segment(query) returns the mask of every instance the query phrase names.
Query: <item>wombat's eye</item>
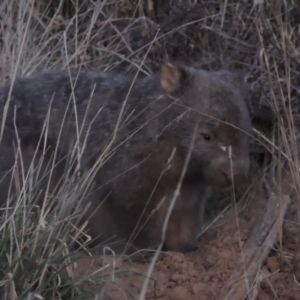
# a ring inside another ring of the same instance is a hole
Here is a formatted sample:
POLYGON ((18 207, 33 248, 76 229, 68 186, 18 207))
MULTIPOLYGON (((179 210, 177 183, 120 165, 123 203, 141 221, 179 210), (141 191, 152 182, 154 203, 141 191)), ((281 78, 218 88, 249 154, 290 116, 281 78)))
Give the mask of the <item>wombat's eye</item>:
POLYGON ((209 141, 211 139, 209 135, 207 134, 201 133, 201 134, 205 140, 209 141))

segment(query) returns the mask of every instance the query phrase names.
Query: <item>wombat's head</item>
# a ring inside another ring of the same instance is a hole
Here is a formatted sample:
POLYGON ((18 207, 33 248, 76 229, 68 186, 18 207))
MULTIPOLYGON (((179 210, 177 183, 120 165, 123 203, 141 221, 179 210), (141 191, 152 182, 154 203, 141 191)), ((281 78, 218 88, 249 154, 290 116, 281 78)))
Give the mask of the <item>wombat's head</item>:
POLYGON ((183 108, 181 116, 177 118, 174 132, 180 140, 182 152, 187 153, 191 143, 191 139, 196 129, 195 140, 189 167, 187 171, 196 175, 209 185, 216 188, 221 188, 229 186, 232 182, 232 179, 237 180, 245 178, 249 165, 249 135, 251 131, 251 121, 245 103, 243 94, 245 91, 242 78, 237 77, 241 74, 228 71, 212 72, 201 71, 192 68, 173 66, 175 65, 167 64, 162 67, 160 78, 160 84, 164 94, 170 95, 167 97, 174 100, 173 105, 183 108))

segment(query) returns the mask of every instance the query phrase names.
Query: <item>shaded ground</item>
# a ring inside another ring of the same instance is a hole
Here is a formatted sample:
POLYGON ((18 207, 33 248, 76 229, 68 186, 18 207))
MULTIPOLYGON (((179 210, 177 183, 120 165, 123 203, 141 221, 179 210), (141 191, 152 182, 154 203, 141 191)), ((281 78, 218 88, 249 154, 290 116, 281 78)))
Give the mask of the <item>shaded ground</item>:
MULTIPOLYGON (((220 291, 230 285, 229 279, 232 273, 238 266, 238 262, 243 254, 241 250, 250 233, 253 226, 264 205, 264 199, 258 199, 241 211, 237 219, 233 210, 229 211, 222 217, 205 233, 197 251, 188 254, 174 253, 167 253, 156 263, 152 278, 147 294, 147 299, 173 300, 196 299, 219 299, 220 291)), ((255 284, 251 289, 258 300, 281 299, 300 299, 300 260, 292 254, 296 251, 297 233, 294 222, 289 221, 285 223, 283 246, 282 252, 273 249, 261 270, 256 276, 255 284)), ((112 278, 112 269, 107 269, 108 277, 105 287, 106 299, 116 300, 127 299, 136 299, 144 280, 149 264, 117 263, 118 267, 114 273, 116 278, 112 278)), ((97 263, 97 257, 91 258, 87 257, 80 259, 74 273, 81 274, 91 267, 90 272, 95 272, 103 267, 99 260, 97 263)), ((92 284, 88 286, 94 291, 103 292, 103 285, 96 285, 92 284)))

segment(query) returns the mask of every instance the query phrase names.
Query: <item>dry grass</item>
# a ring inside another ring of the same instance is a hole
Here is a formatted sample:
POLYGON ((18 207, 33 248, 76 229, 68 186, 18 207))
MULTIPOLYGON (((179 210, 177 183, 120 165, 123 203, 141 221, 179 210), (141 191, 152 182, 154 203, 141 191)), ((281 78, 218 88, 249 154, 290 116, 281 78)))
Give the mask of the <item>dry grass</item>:
MULTIPOLYGON (((288 169, 296 196, 300 195, 299 152, 298 146, 300 114, 299 109, 300 62, 299 51, 300 35, 299 2, 291 0, 239 1, 159 1, 155 0, 137 1, 126 0, 86 1, 31 1, 2 0, 0 4, 0 83, 13 82, 17 76, 30 74, 42 70, 67 68, 72 66, 105 70, 120 70, 128 72, 141 72, 147 76, 157 70, 163 60, 181 60, 205 69, 238 68, 247 70, 250 85, 249 98, 249 107, 256 121, 255 139, 253 143, 253 154, 254 158, 271 156, 273 162, 263 169, 263 165, 258 166, 264 171, 263 180, 272 191, 278 185, 281 193, 282 169, 288 169)), ((45 195, 44 206, 39 210, 35 205, 39 181, 43 173, 38 162, 27 175, 17 168, 13 172, 21 172, 20 195, 15 206, 6 212, 1 223, 0 262, 1 267, 0 284, 5 299, 51 299, 82 299, 82 293, 72 280, 72 276, 61 275, 61 271, 71 263, 72 257, 69 252, 69 245, 78 233, 70 220, 79 213, 80 200, 85 191, 90 174, 80 180, 69 174, 56 195, 45 195)), ((51 165, 48 170, 51 174, 51 165)))

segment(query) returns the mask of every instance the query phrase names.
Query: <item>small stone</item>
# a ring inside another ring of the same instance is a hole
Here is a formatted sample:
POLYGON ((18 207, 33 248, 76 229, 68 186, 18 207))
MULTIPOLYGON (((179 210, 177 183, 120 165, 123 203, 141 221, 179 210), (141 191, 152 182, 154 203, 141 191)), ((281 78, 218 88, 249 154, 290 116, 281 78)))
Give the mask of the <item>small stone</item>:
POLYGON ((171 276, 170 280, 175 282, 178 283, 180 282, 178 281, 182 281, 183 277, 183 275, 176 273, 175 273, 171 276))
POLYGON ((172 253, 172 263, 183 263, 185 261, 185 257, 183 253, 172 253))
POLYGON ((170 293, 169 295, 169 299, 172 300, 184 300, 189 299, 189 294, 188 290, 184 287, 180 286, 176 286, 170 293))
POLYGON ((190 287, 192 288, 192 293, 195 295, 199 294, 200 291, 205 290, 205 286, 207 286, 201 282, 198 282, 194 284, 190 287))
POLYGON ((279 270, 280 270, 280 265, 279 258, 275 256, 271 256, 273 257, 268 257, 267 260, 267 264, 266 264, 271 273, 273 273, 279 270))

